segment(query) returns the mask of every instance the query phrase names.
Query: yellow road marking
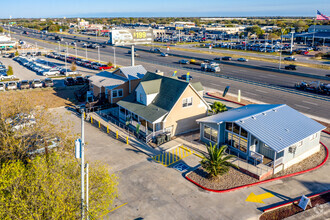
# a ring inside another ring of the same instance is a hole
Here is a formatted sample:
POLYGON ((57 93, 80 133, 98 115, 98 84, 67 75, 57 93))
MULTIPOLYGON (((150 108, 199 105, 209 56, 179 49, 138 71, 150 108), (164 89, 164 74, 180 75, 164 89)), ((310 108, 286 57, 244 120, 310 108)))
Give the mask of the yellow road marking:
POLYGON ((269 198, 274 197, 274 195, 270 193, 269 192, 257 195, 256 195, 252 192, 247 198, 245 201, 249 202, 262 203, 264 204, 264 201, 262 200, 269 198))
POLYGON ((122 207, 128 203, 125 203, 121 205, 116 207, 116 208, 113 209, 109 211, 109 213, 121 207, 122 207))

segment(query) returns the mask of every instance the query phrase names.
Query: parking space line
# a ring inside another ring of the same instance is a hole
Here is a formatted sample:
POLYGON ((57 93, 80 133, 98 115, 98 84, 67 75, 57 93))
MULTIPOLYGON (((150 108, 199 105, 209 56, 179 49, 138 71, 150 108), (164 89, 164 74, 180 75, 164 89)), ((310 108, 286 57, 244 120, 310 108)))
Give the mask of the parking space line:
POLYGON ((245 91, 243 92, 248 94, 257 96, 257 94, 245 91))

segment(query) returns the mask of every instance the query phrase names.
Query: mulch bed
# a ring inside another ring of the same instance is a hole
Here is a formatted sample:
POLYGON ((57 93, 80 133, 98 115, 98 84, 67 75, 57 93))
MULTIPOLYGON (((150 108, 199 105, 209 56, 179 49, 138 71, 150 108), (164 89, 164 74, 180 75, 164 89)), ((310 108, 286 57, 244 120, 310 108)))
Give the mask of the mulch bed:
MULTIPOLYGON (((235 168, 231 167, 227 173, 223 175, 218 178, 208 178, 208 174, 201 166, 188 174, 187 177, 204 187, 215 190, 224 190, 233 188, 257 182, 260 181, 248 175, 235 168)), ((301 162, 290 167, 285 170, 278 173, 268 178, 269 179, 290 174, 309 169, 315 167, 323 162, 323 161, 326 156, 326 150, 322 145, 319 152, 302 161, 301 162)))
MULTIPOLYGON (((289 205, 273 210, 266 212, 261 215, 259 219, 262 220, 274 220, 283 219, 290 216, 294 215, 303 211, 305 211, 303 209, 298 206, 299 202, 299 201, 289 205)), ((308 206, 307 206, 306 210, 311 209, 311 208, 325 203, 330 202, 330 193, 328 193, 314 197, 310 199, 311 201, 312 207, 308 206)))

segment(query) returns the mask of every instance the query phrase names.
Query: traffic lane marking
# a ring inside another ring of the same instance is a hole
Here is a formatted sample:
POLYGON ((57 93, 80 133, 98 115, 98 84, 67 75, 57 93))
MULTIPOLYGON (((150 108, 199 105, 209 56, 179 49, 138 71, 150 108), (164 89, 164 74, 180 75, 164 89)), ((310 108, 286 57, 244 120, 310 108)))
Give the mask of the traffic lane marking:
POLYGON ((262 90, 256 89, 254 90, 262 93, 269 93, 267 92, 262 90))
POLYGON ((293 104, 296 106, 307 109, 311 109, 308 107, 296 104, 293 104))
POLYGON ((318 104, 316 103, 311 102, 303 100, 302 102, 313 105, 318 106, 318 104))

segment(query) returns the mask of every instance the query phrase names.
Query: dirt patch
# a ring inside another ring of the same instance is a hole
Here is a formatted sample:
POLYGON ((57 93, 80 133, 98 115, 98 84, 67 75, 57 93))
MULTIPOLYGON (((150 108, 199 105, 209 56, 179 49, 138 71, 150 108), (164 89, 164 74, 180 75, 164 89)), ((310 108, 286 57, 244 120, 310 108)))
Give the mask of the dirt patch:
POLYGON ((1 98, 3 102, 5 100, 10 101, 14 101, 19 98, 23 97, 25 99, 29 99, 30 102, 35 106, 44 106, 48 108, 52 108, 71 105, 75 104, 77 102, 75 98, 74 93, 75 89, 79 89, 78 88, 72 87, 70 88, 65 88, 61 89, 49 88, 36 89, 24 90, 10 91, 2 92, 1 94, 1 98))
MULTIPOLYGON (((303 209, 298 206, 299 202, 300 201, 296 202, 293 202, 292 204, 273 210, 262 214, 259 219, 262 220, 274 220, 283 219, 287 217, 291 216, 304 211, 303 209)), ((312 207, 308 206, 306 209, 306 210, 311 209, 311 208, 325 203, 330 202, 330 193, 326 193, 326 194, 321 195, 311 198, 311 203, 312 207)))
MULTIPOLYGON (((244 173, 239 170, 234 168, 230 168, 229 172, 221 176, 217 179, 209 179, 206 171, 201 167, 200 167, 188 174, 187 177, 194 181, 200 185, 209 189, 218 190, 224 190, 233 188, 253 183, 260 182, 260 181, 244 173)), ((283 171, 271 176, 266 179, 270 179, 302 171, 310 169, 317 166, 323 162, 326 156, 326 151, 325 147, 321 146, 320 151, 309 157, 299 163, 292 166, 283 171)))

